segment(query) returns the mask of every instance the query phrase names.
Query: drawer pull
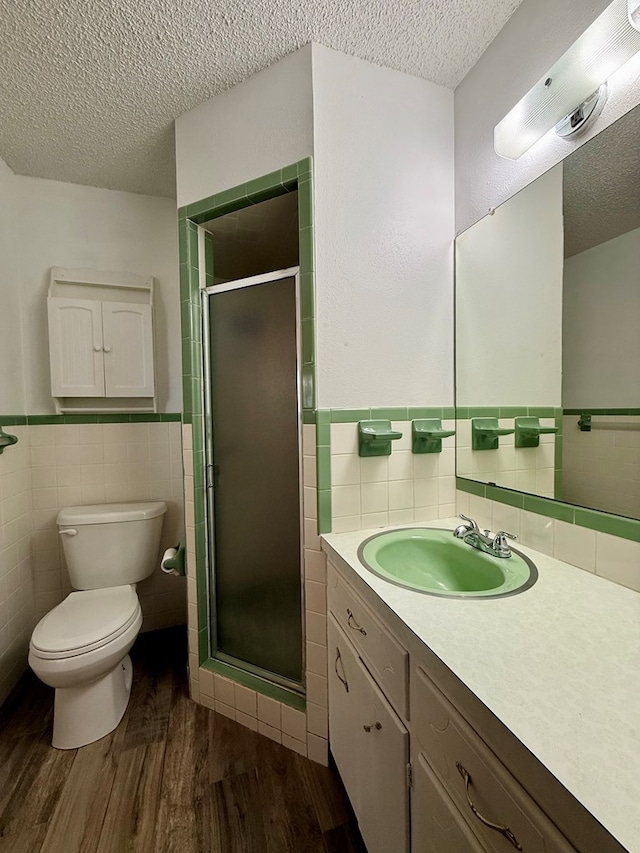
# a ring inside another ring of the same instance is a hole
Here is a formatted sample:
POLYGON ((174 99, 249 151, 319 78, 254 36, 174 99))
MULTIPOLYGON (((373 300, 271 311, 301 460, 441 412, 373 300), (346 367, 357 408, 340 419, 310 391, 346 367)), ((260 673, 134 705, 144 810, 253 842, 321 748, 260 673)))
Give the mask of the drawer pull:
POLYGON ((365 636, 367 635, 366 630, 356 622, 352 612, 348 607, 347 609, 348 618, 347 622, 350 628, 354 630, 358 631, 365 636))
POLYGON ((471 778, 469 774, 460 762, 456 762, 456 766, 465 783, 465 792, 468 804, 474 815, 487 827, 498 832, 507 838, 507 839, 517 850, 521 851, 522 847, 511 830, 507 826, 494 823, 485 818, 478 810, 472 800, 469 792, 469 788, 471 783, 471 778))
POLYGON ((342 662, 340 652, 338 647, 336 647, 335 672, 338 678, 344 686, 346 692, 349 692, 349 688, 348 683, 346 678, 340 675, 338 671, 338 663, 340 662, 342 668, 344 673, 344 668, 342 662))
POLYGON ((368 725, 364 725, 363 727, 365 731, 366 732, 370 732, 374 729, 378 731, 382 729, 382 725, 380 722, 376 721, 375 723, 368 725))

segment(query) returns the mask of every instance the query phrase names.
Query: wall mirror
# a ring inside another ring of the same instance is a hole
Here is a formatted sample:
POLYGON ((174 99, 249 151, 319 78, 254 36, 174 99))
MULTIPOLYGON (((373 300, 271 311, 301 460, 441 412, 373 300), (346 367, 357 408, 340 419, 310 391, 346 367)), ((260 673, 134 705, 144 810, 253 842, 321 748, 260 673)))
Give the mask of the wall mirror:
POLYGON ((458 422, 456 458, 458 476, 633 518, 640 516, 640 112, 639 105, 462 234, 456 240, 456 402, 458 422))

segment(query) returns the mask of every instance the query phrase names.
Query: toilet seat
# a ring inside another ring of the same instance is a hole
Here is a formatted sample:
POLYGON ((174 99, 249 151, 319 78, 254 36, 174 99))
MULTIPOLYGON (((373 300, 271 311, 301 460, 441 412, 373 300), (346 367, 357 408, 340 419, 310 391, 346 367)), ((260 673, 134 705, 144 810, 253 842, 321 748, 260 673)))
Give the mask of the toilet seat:
POLYGON ((70 593, 66 599, 40 620, 33 633, 30 645, 30 652, 41 659, 61 659, 75 657, 100 648, 121 636, 140 618, 140 605, 134 587, 129 585, 70 593))

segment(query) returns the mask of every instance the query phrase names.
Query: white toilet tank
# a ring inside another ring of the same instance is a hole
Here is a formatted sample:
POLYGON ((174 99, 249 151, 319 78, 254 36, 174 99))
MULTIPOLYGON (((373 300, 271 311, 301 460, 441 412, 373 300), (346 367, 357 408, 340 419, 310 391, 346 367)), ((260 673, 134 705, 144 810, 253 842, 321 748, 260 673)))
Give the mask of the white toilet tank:
POLYGON ((57 522, 72 586, 78 590, 98 589, 136 583, 150 575, 158 564, 161 529, 167 506, 163 501, 120 503, 68 507, 59 512, 57 522))

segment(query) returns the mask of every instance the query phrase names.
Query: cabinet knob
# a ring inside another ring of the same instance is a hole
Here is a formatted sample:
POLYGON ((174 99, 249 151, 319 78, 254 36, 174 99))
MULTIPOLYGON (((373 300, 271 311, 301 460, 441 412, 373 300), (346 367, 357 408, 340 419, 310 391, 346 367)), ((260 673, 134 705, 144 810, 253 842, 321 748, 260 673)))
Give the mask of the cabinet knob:
POLYGON ((364 725, 363 727, 365 731, 366 732, 370 732, 374 729, 378 731, 382 729, 382 724, 377 721, 369 725, 364 725))
POLYGON ((103 350, 105 353, 109 353, 111 351, 111 347, 107 346, 105 346, 104 345, 103 350))
POLYGON ((93 347, 93 348, 95 352, 99 352, 102 351, 102 347, 97 345, 93 347))

